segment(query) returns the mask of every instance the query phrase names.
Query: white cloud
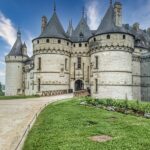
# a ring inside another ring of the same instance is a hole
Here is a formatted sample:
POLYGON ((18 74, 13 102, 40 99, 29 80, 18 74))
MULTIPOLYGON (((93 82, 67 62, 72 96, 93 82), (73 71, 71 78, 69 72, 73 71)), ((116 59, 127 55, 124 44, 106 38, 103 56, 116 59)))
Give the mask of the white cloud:
POLYGON ((9 18, 5 17, 5 16, 1 11, 0 13, 0 36, 9 46, 13 46, 14 43, 16 39, 16 30, 13 24, 9 18))
POLYGON ((0 60, 0 64, 3 65, 5 65, 5 62, 0 60))
POLYGON ((5 72, 4 71, 0 71, 0 77, 5 76, 5 72))
POLYGON ((89 0, 86 5, 87 12, 88 22, 89 25, 92 30, 96 30, 98 27, 100 23, 101 18, 100 13, 100 0, 89 0))

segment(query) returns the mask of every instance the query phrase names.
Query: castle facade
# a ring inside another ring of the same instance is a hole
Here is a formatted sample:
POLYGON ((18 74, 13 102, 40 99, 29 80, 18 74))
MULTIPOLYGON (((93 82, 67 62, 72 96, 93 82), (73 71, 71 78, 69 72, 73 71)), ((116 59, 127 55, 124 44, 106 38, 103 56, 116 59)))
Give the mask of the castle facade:
POLYGON ((44 92, 49 91, 78 91, 84 89, 90 88, 92 97, 105 98, 127 99, 150 100, 150 29, 144 30, 140 29, 138 22, 131 26, 128 24, 122 24, 122 4, 119 2, 111 3, 97 30, 90 30, 85 15, 83 14, 76 28, 74 29, 71 22, 69 22, 69 26, 67 32, 64 31, 59 19, 55 8, 51 18, 48 22, 45 16, 42 17, 41 34, 32 41, 33 45, 33 56, 28 58, 27 51, 27 47, 25 43, 23 44, 21 40, 21 34, 19 30, 17 34, 17 39, 12 49, 5 59, 6 63, 6 90, 5 94, 8 96, 13 95, 36 95, 36 94, 40 95, 44 92))

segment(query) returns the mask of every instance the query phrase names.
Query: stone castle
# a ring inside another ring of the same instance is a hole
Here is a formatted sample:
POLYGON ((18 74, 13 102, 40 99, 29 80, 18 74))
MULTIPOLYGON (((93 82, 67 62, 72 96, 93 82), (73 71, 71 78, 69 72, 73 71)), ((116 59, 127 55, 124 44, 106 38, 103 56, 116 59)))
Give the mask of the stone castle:
POLYGON ((42 17, 41 34, 32 41, 33 45, 33 56, 28 58, 27 51, 27 47, 25 43, 23 44, 21 40, 21 34, 18 30, 17 39, 9 54, 5 57, 6 65, 6 95, 18 95, 22 94, 27 95, 34 95, 39 94, 40 96, 43 92, 52 91, 77 91, 90 88, 92 97, 104 98, 129 99, 147 100, 150 99, 150 29, 144 30, 140 29, 138 22, 132 25, 122 24, 122 4, 119 2, 112 3, 110 0, 110 5, 105 14, 97 30, 90 30, 84 12, 76 28, 74 29, 71 22, 69 22, 69 26, 67 32, 65 32, 61 24, 56 11, 56 7, 54 5, 54 12, 49 22, 45 16, 42 17))

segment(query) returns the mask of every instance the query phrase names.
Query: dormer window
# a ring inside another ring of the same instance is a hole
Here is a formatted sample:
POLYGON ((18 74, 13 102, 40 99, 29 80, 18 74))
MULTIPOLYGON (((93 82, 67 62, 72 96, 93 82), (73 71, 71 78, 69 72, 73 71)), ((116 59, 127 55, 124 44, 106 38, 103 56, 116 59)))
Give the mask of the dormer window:
POLYGON ((80 40, 83 40, 84 36, 85 35, 81 32, 79 36, 80 36, 80 40))
POLYGON ((110 39, 110 35, 107 35, 107 39, 110 39))

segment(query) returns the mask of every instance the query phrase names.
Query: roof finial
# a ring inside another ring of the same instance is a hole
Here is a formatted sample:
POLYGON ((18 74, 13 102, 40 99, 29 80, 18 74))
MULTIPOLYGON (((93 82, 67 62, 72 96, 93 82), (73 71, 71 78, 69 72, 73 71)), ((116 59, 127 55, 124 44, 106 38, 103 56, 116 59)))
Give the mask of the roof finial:
POLYGON ((54 0, 54 12, 56 12, 56 1, 54 0))
POLYGON ((112 5, 112 0, 110 0, 110 5, 112 5))
POLYGON ((82 16, 83 18, 85 15, 85 7, 83 5, 82 16))
POLYGON ((20 27, 18 27, 17 36, 19 39, 21 36, 21 34, 20 27))

